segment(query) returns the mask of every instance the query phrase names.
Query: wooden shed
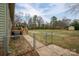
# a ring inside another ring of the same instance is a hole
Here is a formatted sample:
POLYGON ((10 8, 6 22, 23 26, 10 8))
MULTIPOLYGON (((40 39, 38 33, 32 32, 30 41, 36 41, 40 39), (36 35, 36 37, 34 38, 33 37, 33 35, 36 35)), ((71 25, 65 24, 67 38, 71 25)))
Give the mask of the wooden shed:
POLYGON ((75 27, 74 26, 70 26, 69 25, 68 30, 75 30, 75 27))

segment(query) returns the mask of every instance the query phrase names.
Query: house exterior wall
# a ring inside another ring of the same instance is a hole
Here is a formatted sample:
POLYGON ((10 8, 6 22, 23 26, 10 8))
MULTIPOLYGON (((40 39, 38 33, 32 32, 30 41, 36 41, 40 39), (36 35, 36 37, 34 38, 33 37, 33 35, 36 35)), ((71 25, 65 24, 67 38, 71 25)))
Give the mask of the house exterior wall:
POLYGON ((8 42, 6 43, 7 45, 7 49, 8 49, 10 37, 11 35, 11 30, 12 24, 10 16, 9 4, 6 4, 6 39, 7 40, 3 39, 8 42))
POLYGON ((0 48, 4 50, 7 49, 9 41, 9 38, 11 30, 11 21, 9 13, 9 9, 8 4, 4 3, 0 3, 0 48), (4 47, 4 45, 5 45, 5 46, 4 47))
POLYGON ((0 42, 4 41, 3 40, 3 36, 6 36, 6 4, 1 3, 0 6, 0 42))

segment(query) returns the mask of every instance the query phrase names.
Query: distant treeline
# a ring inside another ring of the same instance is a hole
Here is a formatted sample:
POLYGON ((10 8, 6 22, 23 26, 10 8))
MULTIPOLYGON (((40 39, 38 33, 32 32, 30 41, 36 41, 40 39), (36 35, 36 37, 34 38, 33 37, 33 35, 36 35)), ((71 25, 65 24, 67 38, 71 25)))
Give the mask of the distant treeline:
POLYGON ((75 30, 79 30, 79 19, 75 19, 73 20, 66 18, 61 19, 63 20, 59 20, 56 16, 52 16, 50 19, 50 22, 45 22, 43 18, 40 16, 34 15, 34 16, 29 18, 27 24, 25 20, 25 22, 21 22, 22 19, 20 18, 22 17, 16 16, 16 22, 15 20, 16 25, 23 26, 23 27, 27 27, 29 29, 68 29, 69 26, 74 26, 75 28, 75 30))

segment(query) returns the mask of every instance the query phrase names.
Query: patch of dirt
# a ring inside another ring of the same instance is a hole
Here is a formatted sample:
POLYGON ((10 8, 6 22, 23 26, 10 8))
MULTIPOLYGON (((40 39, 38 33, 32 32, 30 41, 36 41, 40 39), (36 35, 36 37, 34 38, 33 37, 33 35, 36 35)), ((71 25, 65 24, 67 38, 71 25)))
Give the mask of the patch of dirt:
POLYGON ((15 39, 11 38, 9 46, 10 46, 10 48, 9 55, 18 56, 35 56, 40 55, 36 52, 38 51, 34 51, 31 46, 25 39, 23 36, 18 37, 20 38, 15 39))

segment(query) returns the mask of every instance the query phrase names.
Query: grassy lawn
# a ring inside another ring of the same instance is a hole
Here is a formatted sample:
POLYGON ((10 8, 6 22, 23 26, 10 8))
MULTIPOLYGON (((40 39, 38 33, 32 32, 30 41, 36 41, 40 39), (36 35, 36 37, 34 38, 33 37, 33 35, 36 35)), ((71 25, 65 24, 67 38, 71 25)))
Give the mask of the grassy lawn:
POLYGON ((64 48, 66 48, 76 52, 79 53, 79 31, 75 31, 61 30, 29 30, 29 35, 31 35, 32 36, 34 32, 35 34, 36 39, 43 43, 44 44, 55 44, 64 48), (46 33, 47 31, 47 35, 46 37, 46 33))

